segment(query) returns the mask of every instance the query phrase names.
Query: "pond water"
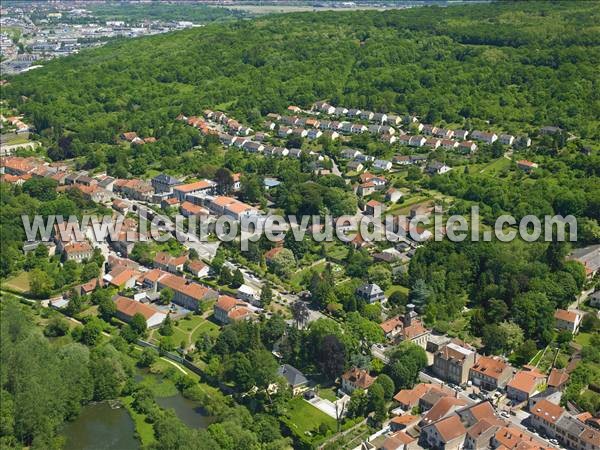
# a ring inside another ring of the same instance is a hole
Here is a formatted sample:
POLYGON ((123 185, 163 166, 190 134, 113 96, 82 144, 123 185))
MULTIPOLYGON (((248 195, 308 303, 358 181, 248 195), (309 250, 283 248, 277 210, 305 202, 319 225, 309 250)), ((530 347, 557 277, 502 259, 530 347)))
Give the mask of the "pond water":
MULTIPOLYGON (((65 450, 111 450, 115 449, 136 450, 140 448, 139 442, 135 437, 135 425, 127 410, 123 407, 113 408, 111 404, 118 406, 118 402, 101 402, 87 405, 83 407, 81 413, 74 421, 66 423, 62 433, 66 438, 65 450)), ((205 428, 213 422, 213 417, 207 415, 198 403, 185 398, 179 392, 175 395, 166 397, 156 397, 155 399, 158 405, 165 409, 173 409, 178 418, 190 428, 205 428)), ((138 383, 145 377, 159 377, 141 369, 135 378, 138 383)))
POLYGON ((168 397, 157 397, 156 401, 163 409, 173 409, 180 420, 190 428, 207 428, 214 420, 211 416, 207 416, 203 409, 199 405, 198 403, 184 397, 178 393, 177 395, 168 397))
MULTIPOLYGON (((207 415, 198 402, 186 398, 178 391, 175 395, 167 396, 156 396, 155 400, 159 406, 165 409, 173 409, 177 417, 190 428, 205 428, 214 421, 213 417, 207 415)), ((134 378, 137 382, 141 382, 145 378, 152 377, 157 380, 162 379, 160 375, 153 374, 147 369, 139 369, 134 378)))
POLYGON ((69 422, 64 426, 63 434, 66 438, 65 450, 98 450, 121 449, 134 450, 139 449, 139 441, 134 437, 135 426, 129 414, 125 408, 112 408, 108 401, 86 405, 78 416, 73 422, 69 422))

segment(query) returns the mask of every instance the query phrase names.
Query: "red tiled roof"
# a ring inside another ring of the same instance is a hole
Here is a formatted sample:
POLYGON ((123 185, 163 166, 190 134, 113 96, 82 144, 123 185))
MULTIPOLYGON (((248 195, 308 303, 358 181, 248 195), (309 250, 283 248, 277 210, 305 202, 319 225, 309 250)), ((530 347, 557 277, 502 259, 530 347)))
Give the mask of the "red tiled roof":
POLYGON ((342 378, 350 382, 355 386, 362 389, 368 389, 372 385, 376 378, 377 377, 373 377, 365 370, 353 367, 342 375, 342 378))
POLYGON ((455 407, 464 406, 467 404, 465 400, 458 398, 449 396, 440 398, 426 414, 423 418, 424 424, 430 424, 439 420, 448 414, 455 407))
POLYGON ((473 371, 490 377, 496 379, 498 379, 500 376, 508 366, 506 362, 499 358, 483 356, 478 359, 476 363, 471 369, 473 371))
MULTIPOLYGON (((460 419, 457 415, 453 415, 445 419, 441 420, 434 425, 443 441, 446 443, 462 435, 466 434, 466 430, 460 419)), ((446 399, 442 399, 441 401, 446 399)))
POLYGON ((137 313, 141 314, 147 321, 150 318, 155 314, 159 312, 158 310, 150 306, 122 296, 118 296, 115 300, 116 307, 119 312, 130 318, 131 318, 137 313))
POLYGON ((206 189, 212 187, 212 183, 206 180, 203 180, 196 182, 177 186, 173 189, 182 192, 192 192, 194 191, 206 189))
POLYGON ((560 309, 559 309, 555 311, 554 318, 558 320, 560 320, 571 323, 576 323, 578 316, 577 312, 560 309))
POLYGON ((536 371, 520 370, 522 371, 517 372, 510 382, 508 383, 507 387, 518 390, 525 393, 532 394, 537 387, 540 383, 545 377, 544 375, 536 371))
POLYGON ((530 413, 543 420, 550 423, 555 423, 565 411, 561 406, 552 403, 545 399, 539 401, 531 408, 530 413))

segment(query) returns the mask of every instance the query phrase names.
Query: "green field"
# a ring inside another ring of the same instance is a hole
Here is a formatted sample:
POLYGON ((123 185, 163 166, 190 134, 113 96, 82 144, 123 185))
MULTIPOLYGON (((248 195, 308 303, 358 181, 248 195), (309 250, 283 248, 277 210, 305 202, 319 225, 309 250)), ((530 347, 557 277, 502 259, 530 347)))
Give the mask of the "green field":
POLYGON ((336 430, 336 421, 300 397, 296 397, 288 403, 288 409, 285 415, 285 422, 290 429, 292 431, 299 436, 315 436, 319 434, 318 428, 324 423, 330 430, 336 430))
POLYGON ((1 286, 14 291, 24 293, 28 292, 30 288, 29 279, 29 272, 22 272, 17 275, 13 277, 6 280, 2 281, 1 286))

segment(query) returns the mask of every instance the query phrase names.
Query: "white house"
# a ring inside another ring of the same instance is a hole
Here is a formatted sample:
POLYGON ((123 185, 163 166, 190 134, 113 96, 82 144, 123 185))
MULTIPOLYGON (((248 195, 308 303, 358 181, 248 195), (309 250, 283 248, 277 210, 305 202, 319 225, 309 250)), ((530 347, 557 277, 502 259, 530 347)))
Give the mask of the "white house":
POLYGON ((373 168, 384 171, 388 171, 391 170, 392 166, 392 162, 387 160, 375 160, 373 164, 373 168))

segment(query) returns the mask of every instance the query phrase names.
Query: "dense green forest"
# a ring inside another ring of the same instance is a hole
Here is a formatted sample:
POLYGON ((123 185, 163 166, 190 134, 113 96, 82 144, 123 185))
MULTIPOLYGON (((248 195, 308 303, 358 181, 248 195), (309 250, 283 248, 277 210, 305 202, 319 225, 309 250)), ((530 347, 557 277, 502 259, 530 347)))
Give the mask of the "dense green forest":
POLYGON ((65 135, 71 136, 78 153, 86 153, 90 148, 77 144, 100 143, 113 144, 117 133, 131 129, 143 135, 166 136, 172 131, 174 118, 178 113, 197 114, 205 107, 225 109, 238 118, 255 122, 268 111, 281 111, 291 103, 307 106, 324 97, 336 104, 386 111, 418 113, 424 122, 459 124, 515 132, 531 132, 543 125, 558 125, 586 139, 598 139, 600 127, 599 75, 598 70, 600 36, 597 25, 600 19, 600 8, 597 2, 557 3, 511 3, 442 8, 430 7, 398 11, 325 12, 278 15, 247 21, 241 21, 134 40, 123 41, 47 63, 46 67, 17 77, 3 90, 3 97, 9 99, 33 119, 37 129, 56 142, 65 135))

